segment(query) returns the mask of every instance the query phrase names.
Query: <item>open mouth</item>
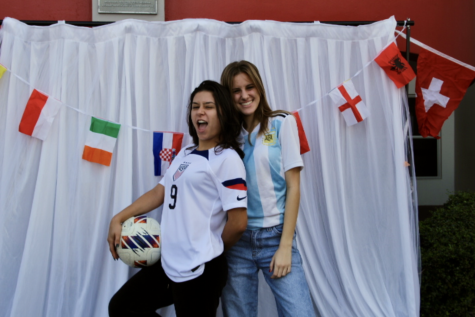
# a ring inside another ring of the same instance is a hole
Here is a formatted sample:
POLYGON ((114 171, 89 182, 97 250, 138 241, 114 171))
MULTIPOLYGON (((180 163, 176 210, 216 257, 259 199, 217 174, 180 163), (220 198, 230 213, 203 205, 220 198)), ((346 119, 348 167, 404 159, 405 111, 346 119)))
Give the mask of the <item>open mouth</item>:
POLYGON ((249 106, 252 102, 252 100, 244 103, 241 103, 242 106, 249 106))
POLYGON ((198 120, 197 123, 197 128, 198 132, 203 132, 206 128, 208 126, 208 122, 207 122, 203 120, 198 120))

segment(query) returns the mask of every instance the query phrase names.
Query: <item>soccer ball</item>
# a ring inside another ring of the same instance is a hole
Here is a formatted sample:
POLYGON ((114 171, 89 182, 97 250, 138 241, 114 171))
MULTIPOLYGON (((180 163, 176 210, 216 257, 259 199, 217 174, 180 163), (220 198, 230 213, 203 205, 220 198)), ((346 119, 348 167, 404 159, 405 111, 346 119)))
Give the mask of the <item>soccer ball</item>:
POLYGON ((153 265, 159 260, 161 252, 160 243, 160 238, 161 232, 159 223, 155 219, 145 216, 138 216, 127 219, 122 225, 121 240, 117 252, 121 260, 126 264, 132 267, 144 267, 153 265))

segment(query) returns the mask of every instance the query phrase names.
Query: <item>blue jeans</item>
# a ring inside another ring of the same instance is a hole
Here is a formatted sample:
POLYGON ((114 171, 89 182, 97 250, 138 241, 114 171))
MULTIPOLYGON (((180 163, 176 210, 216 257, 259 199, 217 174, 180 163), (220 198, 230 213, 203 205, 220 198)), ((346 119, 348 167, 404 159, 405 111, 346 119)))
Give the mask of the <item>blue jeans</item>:
POLYGON ((272 274, 269 269, 272 258, 279 247, 283 225, 255 230, 246 230, 240 240, 229 250, 225 253, 228 264, 228 278, 227 283, 222 293, 222 305, 225 317, 257 317, 258 295, 258 271, 262 268, 263 274, 275 297, 279 317, 287 316, 292 317, 309 317, 315 315, 299 252, 296 247, 295 234, 293 239, 291 272, 282 278, 271 279, 272 274))

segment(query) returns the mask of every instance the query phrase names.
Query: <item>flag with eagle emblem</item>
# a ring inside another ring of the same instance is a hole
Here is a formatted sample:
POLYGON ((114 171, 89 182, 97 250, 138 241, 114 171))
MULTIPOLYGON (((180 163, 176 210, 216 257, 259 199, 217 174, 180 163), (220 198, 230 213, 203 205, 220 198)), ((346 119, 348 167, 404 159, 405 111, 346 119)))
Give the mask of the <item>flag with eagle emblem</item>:
POLYGON ((402 55, 394 42, 393 42, 381 52, 375 60, 378 65, 382 68, 390 79, 396 84, 397 88, 401 88, 410 82, 416 76, 413 70, 407 61, 402 55))

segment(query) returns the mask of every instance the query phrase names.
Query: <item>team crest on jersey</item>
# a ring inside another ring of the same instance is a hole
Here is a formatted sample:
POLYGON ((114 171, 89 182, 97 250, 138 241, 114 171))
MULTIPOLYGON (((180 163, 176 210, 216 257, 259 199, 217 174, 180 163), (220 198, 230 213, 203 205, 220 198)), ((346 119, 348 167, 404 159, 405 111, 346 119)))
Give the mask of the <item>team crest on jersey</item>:
POLYGON ((191 163, 189 162, 183 162, 178 168, 176 172, 174 173, 173 177, 173 181, 176 181, 184 172, 191 163))
POLYGON ((276 132, 274 128, 271 131, 264 135, 263 140, 263 144, 269 146, 275 145, 276 141, 276 132))

